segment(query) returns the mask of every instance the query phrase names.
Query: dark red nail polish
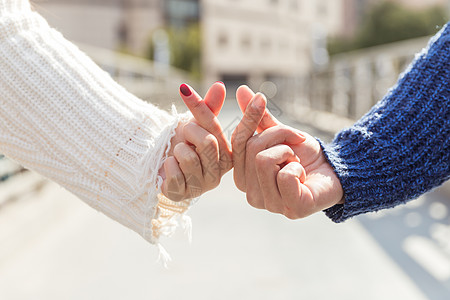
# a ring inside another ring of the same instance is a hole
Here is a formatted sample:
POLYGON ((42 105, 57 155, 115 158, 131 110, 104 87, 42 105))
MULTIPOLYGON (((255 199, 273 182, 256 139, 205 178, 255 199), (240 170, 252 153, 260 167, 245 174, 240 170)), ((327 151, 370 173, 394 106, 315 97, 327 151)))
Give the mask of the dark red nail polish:
POLYGON ((183 95, 187 97, 192 95, 192 91, 191 90, 186 84, 182 84, 180 87, 180 91, 183 95))

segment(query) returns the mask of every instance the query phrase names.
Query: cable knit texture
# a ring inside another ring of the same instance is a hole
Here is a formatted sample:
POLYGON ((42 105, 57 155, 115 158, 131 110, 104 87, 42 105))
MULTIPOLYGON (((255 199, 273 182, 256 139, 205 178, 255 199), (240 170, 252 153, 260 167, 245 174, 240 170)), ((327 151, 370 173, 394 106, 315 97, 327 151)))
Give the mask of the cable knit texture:
POLYGON ((324 211, 334 222, 340 222, 359 214, 392 207, 415 198, 446 181, 450 176, 450 31, 450 22, 431 40, 427 48, 417 55, 414 61, 401 76, 398 82, 383 99, 353 126, 338 133, 331 144, 322 146, 329 161, 332 165, 343 186, 346 204, 334 206, 324 211))
POLYGON ((181 118, 186 118, 190 115, 174 116, 138 99, 121 87, 75 46, 63 38, 61 34, 50 27, 40 15, 32 11, 28 0, 0 0, 0 151, 17 162, 55 181, 75 194, 91 206, 135 231, 152 243, 156 243, 160 235, 172 233, 177 216, 182 216, 190 205, 190 201, 175 203, 158 194, 161 181, 157 173, 165 158, 174 130, 181 118))

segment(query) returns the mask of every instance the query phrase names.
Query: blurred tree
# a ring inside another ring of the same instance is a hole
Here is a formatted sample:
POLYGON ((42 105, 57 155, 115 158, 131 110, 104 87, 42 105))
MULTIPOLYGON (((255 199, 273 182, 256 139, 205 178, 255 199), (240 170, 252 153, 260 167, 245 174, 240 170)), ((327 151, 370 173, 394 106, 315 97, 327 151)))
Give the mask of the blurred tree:
MULTIPOLYGON (((200 80, 201 74, 201 30, 200 25, 196 23, 183 28, 168 28, 164 29, 167 33, 169 39, 170 57, 170 62, 171 66, 190 72, 193 77, 200 80)), ((152 60, 154 56, 154 47, 152 39, 150 41, 146 57, 152 60)))
POLYGON ((399 4, 389 1, 384 1, 372 7, 364 18, 362 23, 354 39, 336 38, 329 39, 328 44, 328 50, 330 54, 334 54, 393 42, 408 39, 424 36, 431 35, 437 32, 441 26, 448 21, 448 17, 445 11, 442 7, 432 7, 421 11, 409 9, 399 4))

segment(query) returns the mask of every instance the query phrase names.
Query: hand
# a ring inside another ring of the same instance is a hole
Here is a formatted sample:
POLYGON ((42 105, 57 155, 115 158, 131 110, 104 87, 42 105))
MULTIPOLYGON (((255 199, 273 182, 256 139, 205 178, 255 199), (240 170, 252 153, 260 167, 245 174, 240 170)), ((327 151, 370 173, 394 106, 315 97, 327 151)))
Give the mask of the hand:
POLYGON ((185 123, 178 126, 176 130, 176 134, 172 140, 172 147, 160 173, 164 179, 162 190, 163 194, 170 199, 176 201, 197 197, 205 192, 214 188, 219 184, 222 176, 232 168, 232 159, 231 148, 223 132, 217 117, 223 105, 226 93, 223 83, 214 83, 203 100, 190 86, 182 85, 180 89, 180 95, 187 106, 191 111, 194 118, 185 123))
POLYGON ((265 110, 266 102, 262 94, 255 95, 247 86, 241 86, 237 92, 238 103, 245 116, 237 127, 232 137, 232 145, 234 161, 234 178, 236 186, 247 195, 247 201, 254 207, 282 214, 291 219, 296 219, 305 217, 341 202, 344 194, 340 183, 332 168, 327 161, 317 140, 310 135, 285 125, 280 122, 265 110), (255 131, 262 132, 254 136, 255 131))

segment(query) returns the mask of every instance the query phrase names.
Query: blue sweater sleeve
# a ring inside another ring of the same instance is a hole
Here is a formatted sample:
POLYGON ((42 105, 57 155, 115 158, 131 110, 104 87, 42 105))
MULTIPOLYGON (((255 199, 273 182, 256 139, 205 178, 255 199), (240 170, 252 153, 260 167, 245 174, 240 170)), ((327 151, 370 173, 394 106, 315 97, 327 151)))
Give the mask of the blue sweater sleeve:
POLYGON ((332 143, 327 145, 322 144, 325 155, 333 167, 344 189, 345 204, 333 206, 325 211, 326 215, 337 223, 359 214, 392 207, 415 198, 446 181, 450 176, 450 36, 450 22, 430 41, 426 49, 417 55, 414 61, 402 75, 397 83, 383 99, 351 127, 338 133, 332 143))

